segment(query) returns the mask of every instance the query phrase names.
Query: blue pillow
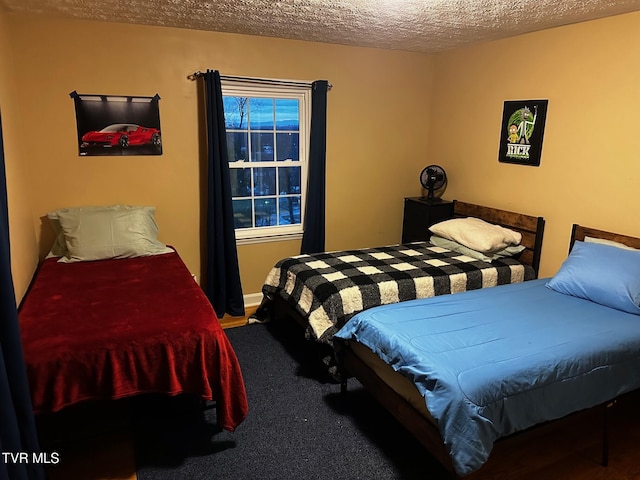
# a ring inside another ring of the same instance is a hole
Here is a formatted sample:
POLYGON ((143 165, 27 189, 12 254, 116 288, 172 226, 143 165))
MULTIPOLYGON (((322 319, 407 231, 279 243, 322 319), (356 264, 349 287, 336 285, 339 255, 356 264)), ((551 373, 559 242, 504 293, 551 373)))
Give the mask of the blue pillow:
POLYGON ((585 299, 613 308, 640 316, 640 252, 618 248, 613 246, 577 241, 574 245, 570 254, 564 262, 557 273, 546 285, 557 292, 585 299))

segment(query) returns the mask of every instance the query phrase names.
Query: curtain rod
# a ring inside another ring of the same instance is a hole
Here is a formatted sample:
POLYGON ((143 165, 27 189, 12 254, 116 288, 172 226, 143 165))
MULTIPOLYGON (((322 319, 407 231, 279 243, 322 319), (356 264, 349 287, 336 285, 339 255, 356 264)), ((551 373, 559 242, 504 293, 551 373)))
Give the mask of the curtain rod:
MULTIPOLYGON (((311 86, 312 82, 273 79, 269 79, 256 77, 249 77, 226 75, 220 75, 221 80, 230 80, 249 81, 275 85, 298 86, 311 86)), ((189 80, 194 81, 205 75, 200 71, 196 71, 186 77, 189 80)), ((331 83, 327 83, 330 90, 332 87, 331 83)))

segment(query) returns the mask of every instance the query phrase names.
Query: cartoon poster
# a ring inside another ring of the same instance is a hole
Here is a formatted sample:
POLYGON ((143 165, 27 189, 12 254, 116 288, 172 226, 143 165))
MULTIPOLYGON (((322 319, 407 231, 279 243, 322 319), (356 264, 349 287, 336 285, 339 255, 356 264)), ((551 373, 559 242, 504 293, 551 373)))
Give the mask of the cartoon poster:
POLYGON ((522 100, 518 101, 504 101, 499 153, 499 162, 536 166, 540 166, 542 144, 547 112, 548 100, 522 100))
POLYGON ((80 156, 97 156, 162 155, 162 137, 160 128, 159 107, 158 103, 160 98, 157 94, 152 97, 80 94, 73 92, 69 95, 74 99, 76 114, 78 150, 80 156))

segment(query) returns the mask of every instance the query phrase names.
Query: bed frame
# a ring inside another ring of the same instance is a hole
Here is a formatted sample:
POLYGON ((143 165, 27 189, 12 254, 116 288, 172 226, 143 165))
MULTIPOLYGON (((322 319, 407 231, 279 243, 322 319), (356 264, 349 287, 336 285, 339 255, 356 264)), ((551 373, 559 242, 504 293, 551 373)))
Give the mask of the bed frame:
MULTIPOLYGON (((450 474, 452 478, 457 478, 451 459, 446 449, 437 426, 380 378, 369 365, 362 360, 347 343, 341 345, 337 352, 341 368, 349 374, 342 376, 341 389, 342 395, 347 393, 347 378, 352 377, 357 378, 367 391, 415 437, 450 474)), ((631 237, 573 224, 570 245, 571 247, 577 239, 581 241, 587 236, 620 242, 635 248, 640 248, 640 238, 631 237)), ((589 410, 601 409, 603 413, 602 452, 602 463, 604 467, 608 464, 608 442, 607 411, 615 404, 615 400, 589 410)), ((498 444, 505 443, 515 436, 519 437, 530 434, 551 424, 555 425, 581 414, 581 411, 560 419, 543 424, 498 440, 498 444)), ((475 473, 465 478, 474 478, 475 473)))
MULTIPOLYGON (((454 200, 454 218, 469 217, 476 217, 495 224, 520 232, 522 236, 521 244, 526 247, 520 255, 519 259, 523 264, 530 265, 538 276, 545 221, 543 217, 535 216, 454 200)), ((289 318, 293 320, 304 328, 308 327, 306 319, 277 295, 273 300, 270 313, 271 317, 275 319, 289 318)))

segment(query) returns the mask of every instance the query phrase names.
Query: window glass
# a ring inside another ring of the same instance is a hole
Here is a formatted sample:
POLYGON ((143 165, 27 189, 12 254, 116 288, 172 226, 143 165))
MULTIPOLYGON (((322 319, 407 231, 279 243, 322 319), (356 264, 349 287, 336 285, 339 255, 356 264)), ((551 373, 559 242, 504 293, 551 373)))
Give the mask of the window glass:
POLYGON ((248 161, 249 157, 248 144, 248 133, 236 131, 232 132, 227 131, 226 137, 227 141, 228 162, 248 161))
POLYGON ((295 99, 276 99, 275 101, 276 111, 276 130, 286 130, 299 131, 299 100, 295 99))
POLYGON ((264 168, 253 168, 254 186, 254 196, 259 196, 276 195, 276 180, 275 176, 276 172, 276 168, 272 167, 268 167, 264 168))
POLYGON ((245 168, 241 169, 230 169, 230 178, 232 197, 250 197, 252 188, 251 181, 251 168, 245 168))
POLYGON ((278 192, 280 195, 301 194, 300 185, 301 167, 278 167, 278 192))
POLYGON ((247 125, 248 107, 247 103, 248 99, 247 97, 239 96, 223 96, 223 103, 225 115, 225 124, 226 128, 239 129, 245 129, 247 125))
POLYGON ((255 133, 251 132, 251 154, 252 161, 260 162, 261 161, 274 161, 274 148, 273 133, 255 133))
POLYGON ((299 137, 298 133, 288 132, 290 133, 276 133, 276 160, 280 161, 283 160, 299 160, 299 137))
POLYGON ((301 218, 300 211, 300 196, 289 196, 291 197, 279 198, 279 224, 283 225, 300 223, 301 218))
POLYGON ((234 217, 234 225, 236 229, 251 228, 253 225, 253 214, 252 201, 249 199, 241 200, 233 199, 234 217))
POLYGON ((277 202, 275 196, 270 198, 256 199, 255 202, 255 211, 256 227, 268 227, 277 225, 277 202))
POLYGON ((255 130, 274 130, 274 99, 270 98, 254 98, 249 98, 249 121, 250 129, 255 130))

